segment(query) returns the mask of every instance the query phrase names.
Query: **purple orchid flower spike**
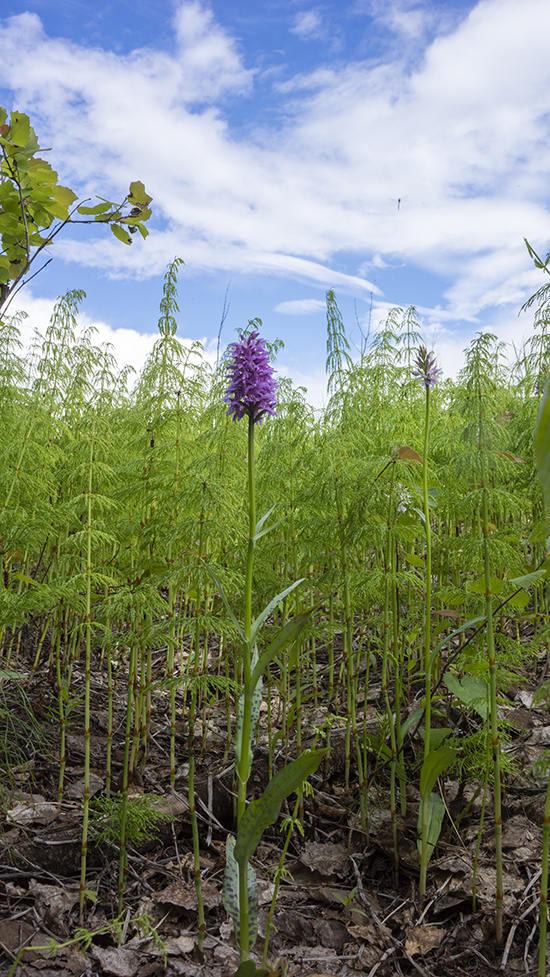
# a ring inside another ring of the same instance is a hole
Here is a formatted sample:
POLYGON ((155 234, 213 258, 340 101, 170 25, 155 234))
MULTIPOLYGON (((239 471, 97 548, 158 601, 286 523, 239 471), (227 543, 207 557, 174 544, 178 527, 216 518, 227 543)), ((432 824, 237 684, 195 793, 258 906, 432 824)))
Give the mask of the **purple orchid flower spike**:
POLYGON ((254 423, 261 423, 266 415, 276 416, 277 398, 277 383, 273 375, 273 369, 269 361, 269 356, 264 339, 259 337, 258 331, 254 331, 247 336, 241 335, 240 341, 231 343, 232 359, 228 367, 228 378, 230 382, 224 400, 229 406, 228 415, 232 415, 235 422, 246 416, 250 417, 254 423))
POLYGON ((416 377, 420 377, 426 389, 433 387, 438 383, 439 376, 443 371, 437 367, 436 358, 433 352, 428 353, 425 346, 420 346, 414 364, 416 369, 412 370, 412 375, 416 377))

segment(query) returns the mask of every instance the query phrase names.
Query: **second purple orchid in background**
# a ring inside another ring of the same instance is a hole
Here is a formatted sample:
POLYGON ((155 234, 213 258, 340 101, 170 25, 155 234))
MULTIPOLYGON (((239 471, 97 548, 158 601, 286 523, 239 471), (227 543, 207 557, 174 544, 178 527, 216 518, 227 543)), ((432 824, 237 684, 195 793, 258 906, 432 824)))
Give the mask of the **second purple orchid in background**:
POLYGON ((437 367, 435 354, 432 350, 429 354, 425 346, 420 346, 414 364, 416 369, 412 370, 412 375, 421 378, 426 389, 433 387, 438 383, 439 376, 443 371, 437 367))

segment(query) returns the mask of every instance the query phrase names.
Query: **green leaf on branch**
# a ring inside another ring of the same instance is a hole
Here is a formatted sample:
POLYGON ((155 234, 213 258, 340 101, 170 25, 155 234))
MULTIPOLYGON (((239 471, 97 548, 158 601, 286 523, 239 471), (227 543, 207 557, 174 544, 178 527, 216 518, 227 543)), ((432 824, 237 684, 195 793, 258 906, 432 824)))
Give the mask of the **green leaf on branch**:
POLYGON ((0 284, 6 283, 9 279, 10 266, 10 262, 7 257, 2 255, 0 258, 0 284))
POLYGON ((529 594, 525 591, 521 591, 512 595, 507 601, 507 605, 513 607, 517 608, 521 610, 525 608, 529 602, 530 598, 529 594))
POLYGON ((450 642, 454 638, 469 628, 476 627, 480 624, 486 621, 486 616, 484 615, 467 621, 457 629, 456 629, 443 639, 436 645, 431 655, 430 662, 432 667, 444 646, 450 642))
POLYGON ((307 777, 314 773, 323 758, 328 753, 328 748, 306 752, 285 767, 270 781, 263 794, 246 808, 239 826, 234 854, 237 863, 241 866, 246 865, 254 853, 266 827, 274 823, 278 818, 283 800, 297 789, 307 777))
MULTIPOLYGON (((72 204, 77 198, 76 194, 68 187, 55 185, 51 187, 51 193, 53 200, 49 201, 45 206, 46 211, 53 217, 62 220, 66 220, 69 215, 69 209, 72 204)), ((44 226, 50 226, 46 225, 44 222, 44 226)))
POLYGON ((92 216, 103 215, 112 209, 112 205, 108 202, 103 202, 92 207, 88 207, 84 205, 80 205, 77 209, 78 213, 84 216, 92 216))
POLYGON ((28 170, 29 176, 33 178, 38 184, 45 186, 49 186, 53 185, 57 182, 58 176, 57 172, 53 170, 49 162, 40 158, 31 158, 28 162, 28 170))
MULTIPOLYGON (((483 576, 467 584, 466 588, 469 592, 479 594, 486 594, 486 588, 485 577, 483 576)), ((490 577, 490 590, 491 594, 498 595, 503 590, 504 583, 500 578, 490 577)))
POLYGON ((446 686, 453 695, 469 707, 474 709, 482 719, 486 720, 488 716, 488 685, 481 675, 465 675, 461 681, 453 672, 446 672, 444 676, 444 681, 446 686))
POLYGON ((146 193, 144 185, 141 181, 133 181, 130 185, 128 199, 131 204, 135 206, 141 206, 146 207, 154 199, 146 193))
POLYGON ((424 559, 414 554, 403 553, 403 558, 410 564, 425 571, 425 563, 424 559))
POLYGON ((25 113, 12 112, 10 116, 10 140, 14 146, 21 149, 26 147, 29 140, 31 130, 29 117, 25 113))
POLYGON ((550 517, 544 517, 537 521, 530 533, 527 542, 530 543, 538 543, 545 542, 550 535, 550 517))
MULTIPOLYGON (((11 112, 8 124, 6 110, 0 107, 0 250, 3 259, 0 265, 0 284, 7 285, 0 296, 0 309, 8 304, 14 287, 27 273, 46 244, 51 244, 55 236, 71 218, 71 208, 78 197, 69 187, 58 185, 58 174, 47 161, 36 156, 40 146, 27 114, 15 111, 11 112), (44 230, 51 227, 54 221, 58 221, 51 235, 44 235, 44 230)), ((82 217, 109 224, 115 237, 126 245, 132 244, 132 235, 138 230, 143 239, 149 232, 141 225, 152 215, 148 205, 152 199, 146 192, 143 183, 137 181, 131 184, 128 197, 119 206, 99 197, 99 203, 92 207, 82 206, 75 208, 82 217)))
POLYGON ((540 569, 516 578, 512 578, 509 582, 517 588, 520 588, 526 590, 547 576, 547 569, 540 569))
POLYGON ((122 227, 118 224, 112 223, 114 224, 110 224, 111 229, 116 238, 122 242, 128 245, 132 243, 130 234, 122 227))

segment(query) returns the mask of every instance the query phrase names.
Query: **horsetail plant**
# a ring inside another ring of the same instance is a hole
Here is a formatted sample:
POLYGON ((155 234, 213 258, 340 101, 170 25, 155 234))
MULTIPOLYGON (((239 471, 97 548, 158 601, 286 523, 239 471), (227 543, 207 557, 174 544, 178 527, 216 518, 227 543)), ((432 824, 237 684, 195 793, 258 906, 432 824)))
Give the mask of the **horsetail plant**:
POLYGON ((444 814, 444 804, 439 795, 431 794, 438 776, 456 759, 456 751, 446 746, 440 746, 432 751, 431 738, 432 656, 431 645, 432 579, 431 518, 428 479, 428 458, 430 431, 430 391, 437 383, 441 370, 437 367, 435 355, 428 352, 425 346, 420 346, 412 376, 420 378, 426 390, 423 459, 423 518, 426 541, 424 654, 425 702, 424 756, 420 779, 419 841, 420 855, 420 876, 419 895, 424 898, 426 892, 427 870, 428 861, 438 836, 444 814))
MULTIPOLYGON (((543 846, 541 866, 539 930, 538 977, 546 977, 547 954, 548 892, 548 887, 550 852, 550 770, 549 768, 543 826, 543 846)), ((539 478, 542 486, 546 511, 550 516, 550 380, 547 380, 543 396, 540 404, 535 431, 535 451, 539 478)))

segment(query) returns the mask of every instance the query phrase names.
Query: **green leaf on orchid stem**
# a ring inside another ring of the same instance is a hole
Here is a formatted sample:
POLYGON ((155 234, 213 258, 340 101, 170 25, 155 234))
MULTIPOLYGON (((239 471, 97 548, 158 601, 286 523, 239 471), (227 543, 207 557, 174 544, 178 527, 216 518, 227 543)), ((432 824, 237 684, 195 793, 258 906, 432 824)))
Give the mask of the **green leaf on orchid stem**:
POLYGON ((316 608, 316 607, 305 611, 295 616, 280 629, 273 640, 260 656, 258 662, 254 668, 251 678, 251 685, 254 687, 265 670, 270 661, 292 641, 296 638, 305 625, 316 608))
POLYGON ((415 512, 418 516, 421 522, 425 529, 426 522, 425 517, 425 513, 416 507, 411 507, 411 511, 415 512))
MULTIPOLYGON (((428 812, 427 842, 428 856, 429 861, 439 838, 446 810, 444 802, 439 794, 430 793, 426 801, 428 812)), ((422 806, 425 800, 421 800, 419 808, 418 821, 418 834, 421 835, 422 829, 422 806)), ((417 842, 420 859, 422 856, 422 843, 420 837, 417 842)))
POLYGON ((305 752, 285 767, 270 781, 262 795, 256 800, 251 802, 242 816, 238 831, 234 854, 235 859, 239 865, 246 865, 254 853, 266 827, 277 820, 283 800, 297 789, 317 768, 323 758, 328 753, 328 748, 305 752))
POLYGON ((378 756, 382 757, 387 761, 391 761, 392 757, 392 753, 390 747, 381 738, 371 734, 365 734, 364 739, 366 749, 374 753, 378 756))
POLYGON ((501 450, 497 453, 517 463, 525 464, 525 461, 517 456, 506 450, 501 450))
MULTIPOLYGON (((430 730, 430 751, 433 752, 452 734, 453 730, 448 727, 432 727, 430 730)), ((420 730, 422 737, 425 738, 424 730, 420 730)))
POLYGON ((417 525, 417 519, 408 511, 400 512, 400 513, 395 523, 400 526, 411 527, 417 525))
POLYGON ((539 407, 534 434, 535 453, 539 479, 541 483, 546 510, 550 516, 550 378, 546 383, 543 395, 539 407))
POLYGON ((19 580, 28 584, 33 584, 31 585, 37 586, 37 581, 23 573, 16 572, 11 574, 10 575, 10 579, 15 580, 19 580))
POLYGON ((280 974, 280 970, 272 970, 271 967, 266 967, 262 966, 258 967, 254 961, 249 959, 240 964, 234 976, 235 977, 278 977, 280 974))
MULTIPOLYGON (((234 856, 235 840, 232 835, 228 835, 226 843, 226 865, 222 890, 222 901, 227 913, 233 920, 237 941, 240 945, 240 907, 239 884, 239 866, 234 856)), ((253 946, 257 938, 258 912, 258 891, 256 874, 252 866, 248 863, 247 871, 248 906, 249 922, 249 934, 250 946, 253 946)))
POLYGON ((264 515, 258 522, 255 528, 255 534, 254 540, 257 536, 257 535, 261 530, 264 524, 276 507, 275 503, 264 515))
POLYGON ((425 706, 420 706, 411 713, 402 725, 401 730, 403 740, 407 734, 412 727, 417 723, 418 723, 423 715, 425 710, 425 706))
POLYGON ((250 634, 250 642, 254 644, 259 630, 273 611, 277 605, 297 587, 302 583, 305 578, 300 578, 280 593, 273 598, 258 616, 252 624, 250 634))
POLYGON ((438 778, 444 770, 453 764, 457 757, 458 751, 447 746, 441 746, 436 750, 428 753, 422 765, 420 777, 420 793, 422 798, 426 800, 431 792, 438 778))
POLYGON ((261 531, 257 532, 253 538, 253 542, 255 542, 276 528, 288 519, 288 513, 266 528, 261 531))

